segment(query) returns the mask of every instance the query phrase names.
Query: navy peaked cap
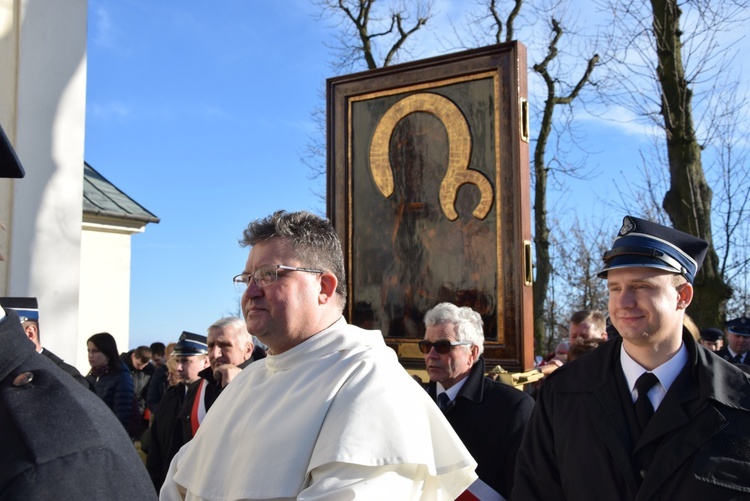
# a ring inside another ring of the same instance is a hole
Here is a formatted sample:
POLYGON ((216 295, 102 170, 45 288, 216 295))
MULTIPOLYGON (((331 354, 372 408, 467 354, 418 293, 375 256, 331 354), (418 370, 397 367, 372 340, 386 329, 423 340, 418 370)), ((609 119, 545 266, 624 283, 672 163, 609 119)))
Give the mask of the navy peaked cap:
POLYGON ((2 297, 0 300, 0 305, 5 309, 12 309, 17 313, 22 322, 31 320, 39 322, 39 315, 38 302, 36 297, 2 297))
POLYGON ((603 255, 604 266, 597 275, 601 278, 606 278, 608 270, 632 267, 647 267, 661 269, 682 275, 692 284, 706 254, 709 245, 706 241, 678 230, 645 220, 630 216, 626 216, 623 220, 623 224, 613 244, 612 248, 603 255))
POLYGON ((706 341, 715 342, 723 338, 724 332, 719 329, 711 327, 712 328, 705 328, 700 331, 700 338, 706 341))
POLYGON ((204 355, 208 353, 207 342, 207 338, 206 336, 189 332, 183 331, 179 339, 174 348, 173 353, 176 356, 185 356, 204 355))
POLYGON ((750 319, 744 316, 725 322, 726 330, 731 333, 743 336, 750 336, 750 319))

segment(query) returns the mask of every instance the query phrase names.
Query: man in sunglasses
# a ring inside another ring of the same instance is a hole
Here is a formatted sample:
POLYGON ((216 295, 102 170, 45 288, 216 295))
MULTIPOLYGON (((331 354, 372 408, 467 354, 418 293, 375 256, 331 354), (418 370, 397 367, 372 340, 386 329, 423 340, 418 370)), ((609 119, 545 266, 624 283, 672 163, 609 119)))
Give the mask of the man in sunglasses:
POLYGON ((485 377, 485 364, 482 356, 484 339, 483 324, 480 314, 467 307, 459 307, 450 303, 440 303, 425 314, 426 330, 424 340, 419 343, 430 379, 428 394, 436 401, 461 439, 478 463, 477 472, 479 478, 468 490, 479 499, 488 500, 509 499, 512 488, 516 454, 534 403, 529 395, 512 387, 485 377))
POLYGON ((194 437, 174 458, 160 495, 163 500, 190 499, 366 499, 421 500, 454 499, 476 479, 475 462, 440 411, 400 364, 394 351, 386 346, 381 332, 350 326, 342 316, 347 293, 341 244, 331 222, 310 213, 280 211, 248 225, 242 243, 252 246, 243 272, 233 279, 242 292, 241 304, 248 330, 269 347, 268 356, 241 371, 215 402, 194 437))

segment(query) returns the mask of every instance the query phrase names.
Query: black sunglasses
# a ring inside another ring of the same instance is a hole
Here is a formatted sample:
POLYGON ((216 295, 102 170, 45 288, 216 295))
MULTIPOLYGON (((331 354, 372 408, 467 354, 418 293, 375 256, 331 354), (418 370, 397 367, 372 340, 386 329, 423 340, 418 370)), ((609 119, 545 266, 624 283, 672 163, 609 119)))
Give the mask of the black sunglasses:
POLYGON ((426 340, 421 340, 418 344, 420 351, 425 355, 430 353, 431 349, 434 348, 437 353, 442 355, 447 354, 451 351, 453 347, 463 345, 471 345, 471 342, 461 342, 445 340, 440 340, 434 343, 426 340))

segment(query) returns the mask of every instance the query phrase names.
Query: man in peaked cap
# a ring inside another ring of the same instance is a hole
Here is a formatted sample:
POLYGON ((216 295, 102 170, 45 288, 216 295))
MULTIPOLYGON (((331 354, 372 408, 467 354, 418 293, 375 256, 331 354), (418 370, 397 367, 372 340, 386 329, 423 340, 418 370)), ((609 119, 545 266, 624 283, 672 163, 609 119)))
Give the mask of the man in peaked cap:
POLYGON ((69 374, 87 389, 91 389, 89 383, 80 373, 76 368, 71 365, 66 363, 59 357, 47 349, 42 347, 40 340, 39 317, 39 312, 37 299, 33 297, 5 297, 0 299, 0 305, 5 308, 13 309, 18 315, 25 333, 28 338, 33 342, 36 347, 36 351, 44 355, 64 371, 69 374))
POLYGON ((671 499, 746 499, 750 494, 750 380, 744 373, 697 344, 683 325, 686 309, 693 299, 693 283, 709 244, 697 237, 628 215, 612 247, 604 256, 604 266, 598 275, 608 282, 610 319, 621 335, 574 362, 561 367, 544 381, 518 456, 513 498, 526 500, 671 499))
POLYGON ((740 363, 750 365, 750 357, 747 352, 750 351, 750 319, 744 316, 726 322, 725 326, 727 341, 727 345, 717 352, 716 354, 728 361, 736 364, 740 363))
MULTIPOLYGON (((94 393, 75 382, 47 357, 40 355, 24 331, 18 313, 4 304, 0 308, 0 423, 2 452, 0 456, 0 499, 75 499, 142 500, 155 499, 146 471, 124 429, 112 412, 94 393)), ((0 177, 23 177, 24 171, 0 126, 0 177)))
POLYGON ((722 349, 724 333, 720 329, 709 327, 700 330, 700 344, 712 351, 717 352, 722 349))
POLYGON ((171 460, 185 442, 180 417, 188 387, 200 378, 199 373, 209 366, 207 336, 183 331, 173 351, 172 356, 177 362, 177 371, 180 381, 177 385, 170 387, 162 398, 160 402, 151 425, 151 433, 146 466, 157 493, 163 484, 171 460))

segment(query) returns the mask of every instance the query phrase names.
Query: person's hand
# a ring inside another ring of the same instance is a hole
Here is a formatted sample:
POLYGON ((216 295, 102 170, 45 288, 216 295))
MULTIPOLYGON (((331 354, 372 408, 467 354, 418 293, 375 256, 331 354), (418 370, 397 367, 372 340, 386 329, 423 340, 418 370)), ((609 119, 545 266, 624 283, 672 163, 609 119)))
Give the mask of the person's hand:
POLYGON ((545 377, 550 374, 563 365, 561 361, 557 359, 552 359, 544 365, 537 368, 545 377))
POLYGON ((216 368, 213 373, 214 379, 218 380, 223 388, 240 373, 242 369, 234 365, 229 364, 225 364, 216 368))

